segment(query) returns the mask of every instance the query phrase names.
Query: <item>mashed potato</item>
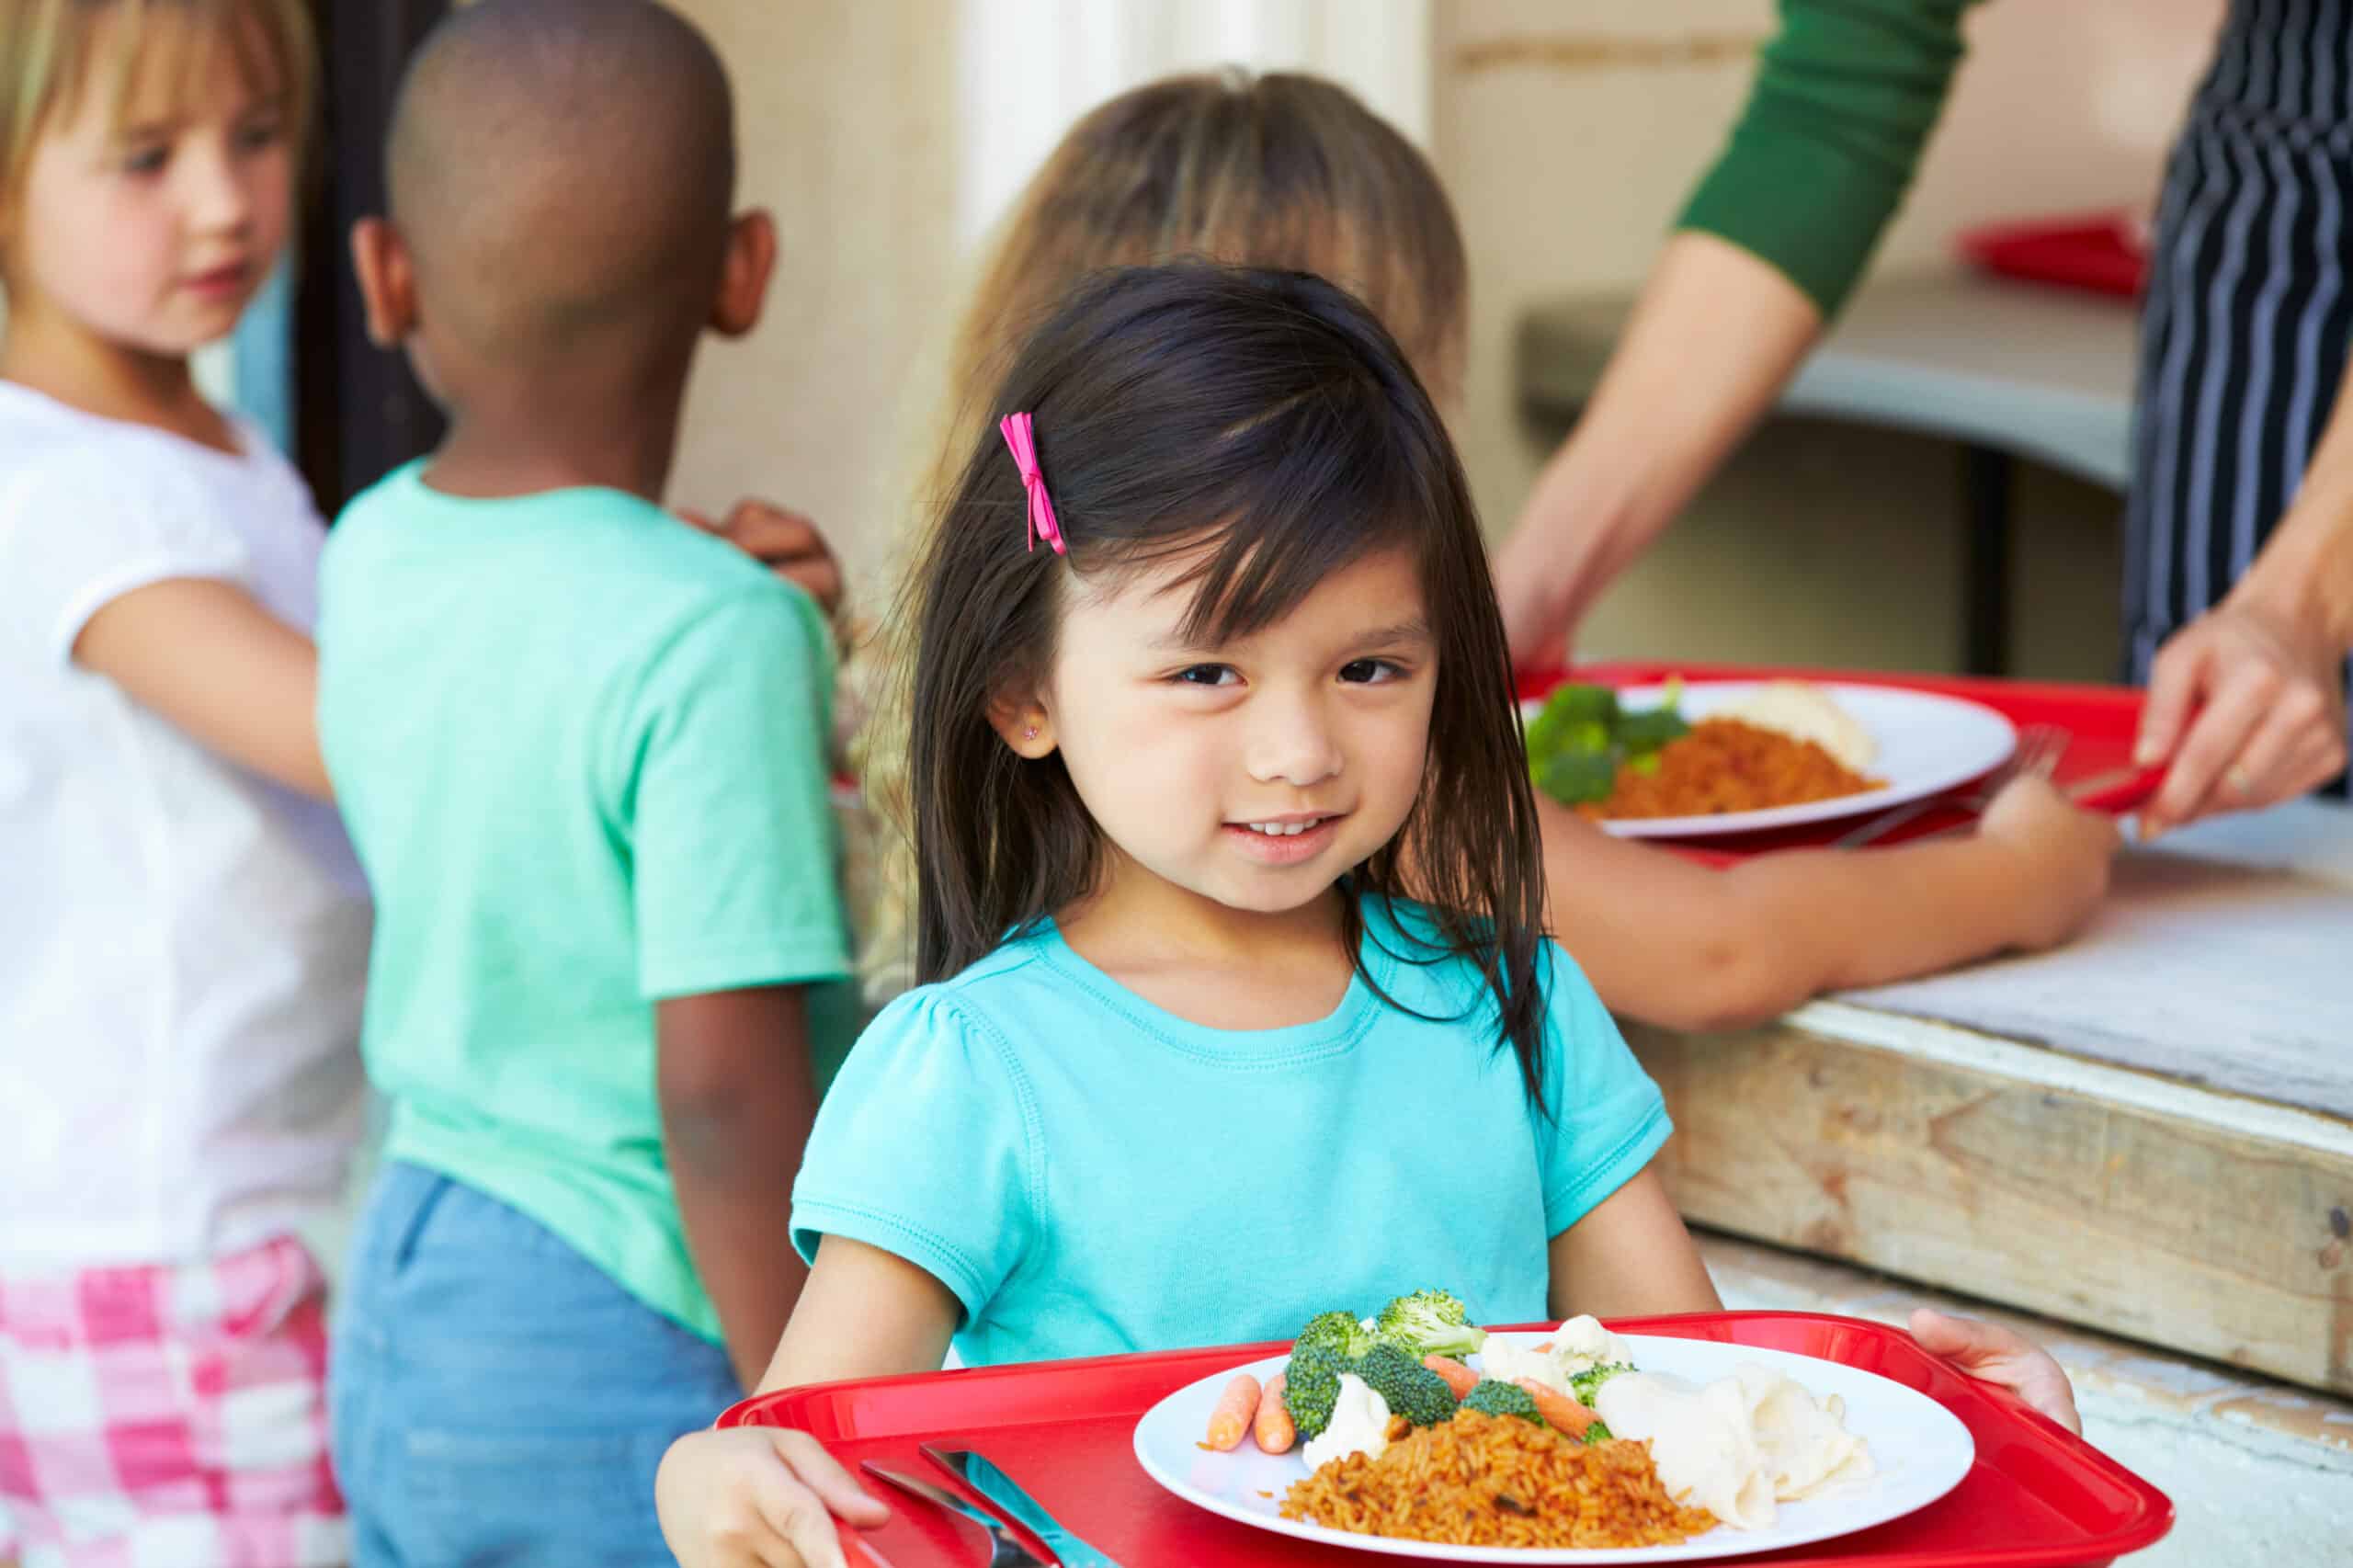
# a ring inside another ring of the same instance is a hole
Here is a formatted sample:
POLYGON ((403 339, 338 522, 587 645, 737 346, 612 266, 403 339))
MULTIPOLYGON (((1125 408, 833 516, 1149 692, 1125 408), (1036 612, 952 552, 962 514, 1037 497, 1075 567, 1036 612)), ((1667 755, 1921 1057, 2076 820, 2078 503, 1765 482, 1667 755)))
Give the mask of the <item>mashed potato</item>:
POLYGON ((1876 745, 1869 732, 1820 687, 1806 682, 1786 680, 1768 683, 1736 702, 1711 710, 1708 716, 1733 719, 1798 739, 1814 742, 1842 765, 1857 773, 1867 772, 1876 756, 1876 745))
POLYGON ((1803 1500, 1833 1486, 1866 1480, 1875 1472, 1866 1442, 1844 1428, 1844 1403, 1834 1395, 1819 1400, 1787 1376, 1754 1364, 1742 1364, 1730 1375, 1701 1387, 1666 1374, 1624 1373, 1602 1384, 1595 1397, 1597 1410, 1616 1437, 1648 1440, 1662 1484, 1681 1502, 1706 1508, 1737 1529, 1756 1529, 1774 1523, 1777 1503, 1803 1500))

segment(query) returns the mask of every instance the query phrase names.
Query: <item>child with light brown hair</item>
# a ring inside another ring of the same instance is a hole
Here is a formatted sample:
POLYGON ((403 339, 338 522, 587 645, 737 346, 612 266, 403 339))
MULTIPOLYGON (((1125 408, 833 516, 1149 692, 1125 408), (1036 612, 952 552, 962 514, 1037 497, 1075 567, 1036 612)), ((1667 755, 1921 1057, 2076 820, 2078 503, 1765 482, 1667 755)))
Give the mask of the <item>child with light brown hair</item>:
POLYGON ((324 1276, 300 1235, 337 1210, 361 1122, 358 1035, 369 901, 325 794, 312 715, 316 571, 324 530, 301 480, 258 430, 212 406, 195 385, 190 355, 233 332, 286 243, 314 73, 307 8, 295 0, 0 0, 0 1562, 309 1568, 347 1559, 347 1515, 327 1462, 324 1276))
MULTIPOLYGON (((1007 348, 1094 269, 1189 256, 1321 274, 1352 290, 1381 319, 1448 415, 1459 411, 1467 328, 1468 270, 1461 232, 1437 173, 1415 147, 1340 86, 1309 75, 1233 71, 1156 80, 1104 103, 1074 125, 1023 191, 987 260, 951 353, 946 454, 963 454, 988 411, 969 401, 991 384, 1007 348)), ((1551 926, 1613 1011, 1673 1028, 1720 1028, 1768 1018, 1823 991, 1879 983, 2006 950, 2053 946, 2075 933, 2103 897, 2118 835, 2106 818, 2075 810, 2042 780, 2020 779, 1999 793, 1969 837, 1854 854, 1812 849, 1759 857, 1725 871, 1705 869, 1669 851, 1617 837, 1539 794, 1551 926)), ((867 795, 886 822, 864 962, 870 992, 895 993, 912 973, 913 862, 905 824, 906 657, 886 657, 863 758, 867 795)), ((928 504, 953 473, 933 473, 922 499, 928 504)))

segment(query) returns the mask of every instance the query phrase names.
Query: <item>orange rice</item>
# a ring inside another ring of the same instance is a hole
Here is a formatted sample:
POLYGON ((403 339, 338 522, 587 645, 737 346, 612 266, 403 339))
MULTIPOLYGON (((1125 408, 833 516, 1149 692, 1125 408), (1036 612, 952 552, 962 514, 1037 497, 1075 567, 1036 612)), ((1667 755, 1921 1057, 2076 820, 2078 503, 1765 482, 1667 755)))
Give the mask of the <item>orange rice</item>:
POLYGON ((1881 783, 1847 768, 1818 744, 1731 719, 1706 719, 1657 752, 1657 767, 1647 773, 1621 765, 1609 798, 1579 809, 1588 816, 1605 819, 1632 819, 1702 815, 1787 806, 1877 789, 1881 783))
POLYGON ((1358 1533, 1452 1544, 1540 1549, 1599 1549, 1675 1544, 1717 1525, 1711 1512, 1680 1506, 1664 1490, 1645 1442, 1616 1439, 1591 1446, 1521 1418, 1463 1410, 1449 1421, 1421 1429, 1392 1444, 1375 1460, 1357 1453, 1336 1460, 1290 1488, 1280 1517, 1358 1533))

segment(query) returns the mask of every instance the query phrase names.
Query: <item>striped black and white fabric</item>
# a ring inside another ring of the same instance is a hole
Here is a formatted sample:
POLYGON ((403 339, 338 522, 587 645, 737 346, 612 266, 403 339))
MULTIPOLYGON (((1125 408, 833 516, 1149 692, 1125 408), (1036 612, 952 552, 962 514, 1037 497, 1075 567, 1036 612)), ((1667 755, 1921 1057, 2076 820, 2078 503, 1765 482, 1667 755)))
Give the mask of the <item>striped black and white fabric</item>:
POLYGON ((2163 641, 2222 597, 2253 560, 2292 498, 2334 406, 2353 336, 2353 0, 2234 0, 2211 70, 2198 91, 2166 171, 2143 324, 2127 534, 2125 603, 2129 679, 2143 683, 2163 641))

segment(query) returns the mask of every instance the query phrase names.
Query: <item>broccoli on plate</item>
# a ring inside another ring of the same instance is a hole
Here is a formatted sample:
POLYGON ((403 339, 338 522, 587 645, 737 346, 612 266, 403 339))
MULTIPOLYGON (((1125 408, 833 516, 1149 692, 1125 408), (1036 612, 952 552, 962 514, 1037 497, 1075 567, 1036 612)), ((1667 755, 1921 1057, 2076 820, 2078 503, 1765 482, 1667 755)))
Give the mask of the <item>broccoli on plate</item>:
POLYGON ((1397 1346, 1383 1344, 1376 1346, 1347 1369, 1353 1372, 1381 1395, 1391 1412, 1417 1427, 1436 1425, 1452 1418, 1458 1404, 1446 1381, 1397 1346))
POLYGON ((1595 1407, 1595 1395, 1600 1386, 1614 1377, 1635 1369, 1628 1362, 1609 1362, 1597 1365, 1571 1375, 1569 1381, 1574 1398, 1589 1408, 1595 1407))
POLYGON ((1516 1416, 1540 1426, 1546 1425, 1533 1397, 1518 1385, 1487 1378, 1477 1383, 1460 1403, 1462 1410, 1475 1410, 1491 1416, 1516 1416))
POLYGON ((1304 1346, 1294 1350, 1285 1369, 1283 1396, 1285 1406, 1302 1439, 1319 1437, 1328 1426, 1337 1397, 1341 1372, 1355 1369, 1347 1361, 1323 1346, 1304 1346))
POLYGON ((1302 1326, 1294 1341, 1294 1352, 1310 1348, 1325 1350, 1344 1360, 1351 1360, 1364 1354, 1373 1345, 1373 1337, 1354 1316, 1346 1312, 1335 1310, 1318 1314, 1302 1326))
POLYGON ((1373 1335, 1378 1341, 1408 1352, 1415 1361, 1433 1354, 1460 1358, 1478 1351, 1486 1338, 1485 1331, 1470 1324, 1465 1304, 1447 1291, 1424 1290, 1392 1299, 1379 1314, 1373 1335))

